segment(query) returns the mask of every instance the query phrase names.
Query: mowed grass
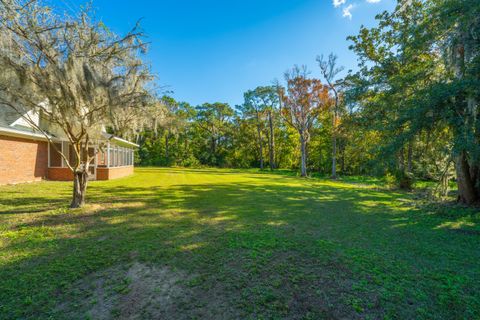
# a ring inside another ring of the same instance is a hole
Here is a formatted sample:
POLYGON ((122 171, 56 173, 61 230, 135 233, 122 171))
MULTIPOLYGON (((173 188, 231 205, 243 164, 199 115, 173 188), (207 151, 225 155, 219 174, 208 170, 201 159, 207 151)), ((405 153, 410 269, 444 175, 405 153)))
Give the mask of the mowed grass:
POLYGON ((0 319, 160 319, 226 319, 230 318, 249 319, 480 319, 480 216, 478 210, 455 207, 435 209, 416 206, 412 194, 377 189, 367 185, 237 170, 197 169, 139 168, 133 176, 112 181, 89 183, 88 206, 79 210, 67 209, 71 191, 71 183, 46 182, 0 187, 0 319))

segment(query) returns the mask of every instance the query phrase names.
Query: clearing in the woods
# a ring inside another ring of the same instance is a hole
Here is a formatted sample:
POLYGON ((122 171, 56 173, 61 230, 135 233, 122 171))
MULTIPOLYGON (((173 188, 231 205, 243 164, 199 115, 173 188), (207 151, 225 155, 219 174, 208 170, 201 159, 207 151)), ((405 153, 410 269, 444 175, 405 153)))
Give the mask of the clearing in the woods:
POLYGON ((384 190, 378 185, 350 181, 338 182, 240 170, 139 168, 134 176, 113 181, 90 183, 85 209, 67 210, 71 189, 70 183, 46 182, 0 187, 0 319, 159 319, 182 319, 201 318, 222 319, 253 318, 257 319, 380 318, 435 318, 439 319, 480 318, 480 215, 477 209, 466 209, 453 206, 436 206, 420 205, 413 194, 384 190))

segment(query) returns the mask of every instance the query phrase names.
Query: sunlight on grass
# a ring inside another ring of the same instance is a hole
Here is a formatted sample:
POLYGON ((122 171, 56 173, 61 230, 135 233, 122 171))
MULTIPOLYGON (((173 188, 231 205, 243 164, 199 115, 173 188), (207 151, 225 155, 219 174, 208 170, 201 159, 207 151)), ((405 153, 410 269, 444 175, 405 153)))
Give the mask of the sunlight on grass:
POLYGON ((433 311, 445 318, 474 318, 480 315, 480 285, 478 213, 460 208, 438 211, 418 208, 411 194, 383 190, 358 183, 300 178, 246 170, 140 168, 134 176, 111 181, 91 182, 88 192, 88 206, 79 210, 68 210, 71 183, 51 182, 0 187, 0 279, 0 315, 7 319, 62 319, 61 302, 83 306, 69 316, 82 319, 88 308, 95 308, 95 302, 88 302, 93 293, 77 281, 89 283, 94 274, 109 278, 114 295, 127 295, 132 285, 124 282, 125 276, 111 277, 107 271, 122 274, 120 270, 135 270, 158 275, 166 268, 182 279, 175 290, 186 293, 175 307, 186 315, 199 315, 197 305, 210 312, 220 312, 214 298, 203 301, 201 292, 213 290, 222 298, 222 309, 243 319, 254 315, 266 318, 282 318, 309 314, 314 318, 424 318, 433 311))
POLYGON ((476 226, 477 224, 478 223, 466 218, 455 221, 447 222, 443 223, 436 227, 438 229, 446 229, 444 228, 451 229, 460 229, 468 227, 468 228, 472 228, 476 226))

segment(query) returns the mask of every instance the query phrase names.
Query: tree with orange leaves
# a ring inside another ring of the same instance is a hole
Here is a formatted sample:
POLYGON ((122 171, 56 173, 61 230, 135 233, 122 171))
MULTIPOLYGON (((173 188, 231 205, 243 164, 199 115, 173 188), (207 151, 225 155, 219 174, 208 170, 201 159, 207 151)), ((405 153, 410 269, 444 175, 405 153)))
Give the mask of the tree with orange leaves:
POLYGON ((306 162, 307 164, 307 145, 310 139, 310 131, 318 116, 323 111, 327 111, 330 103, 328 88, 322 84, 320 80, 307 77, 309 73, 305 66, 293 66, 295 67, 285 73, 285 79, 287 83, 287 88, 278 87, 280 102, 281 112, 286 122, 298 132, 300 140, 300 146, 301 160, 300 164, 302 177, 307 176, 306 162))

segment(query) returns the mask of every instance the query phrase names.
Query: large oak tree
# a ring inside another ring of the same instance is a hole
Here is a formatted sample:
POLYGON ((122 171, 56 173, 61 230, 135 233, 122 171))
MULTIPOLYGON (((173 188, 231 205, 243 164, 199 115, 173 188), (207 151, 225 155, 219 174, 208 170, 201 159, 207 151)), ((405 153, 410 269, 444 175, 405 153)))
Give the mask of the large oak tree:
POLYGON ((55 14, 54 10, 44 5, 40 1, 8 0, 0 0, 0 102, 14 109, 38 131, 44 134, 53 148, 57 148, 53 142, 55 136, 66 137, 73 148, 74 157, 69 157, 58 150, 75 177, 71 207, 79 207, 84 205, 88 178, 88 167, 96 155, 88 150, 93 146, 103 147, 102 128, 110 123, 111 115, 148 105, 150 98, 145 86, 151 79, 151 75, 139 56, 145 49, 141 32, 136 28, 123 37, 116 36, 103 23, 92 20, 89 9, 82 10, 74 17, 55 14), (38 117, 48 120, 49 126, 45 127, 37 121, 38 117))

